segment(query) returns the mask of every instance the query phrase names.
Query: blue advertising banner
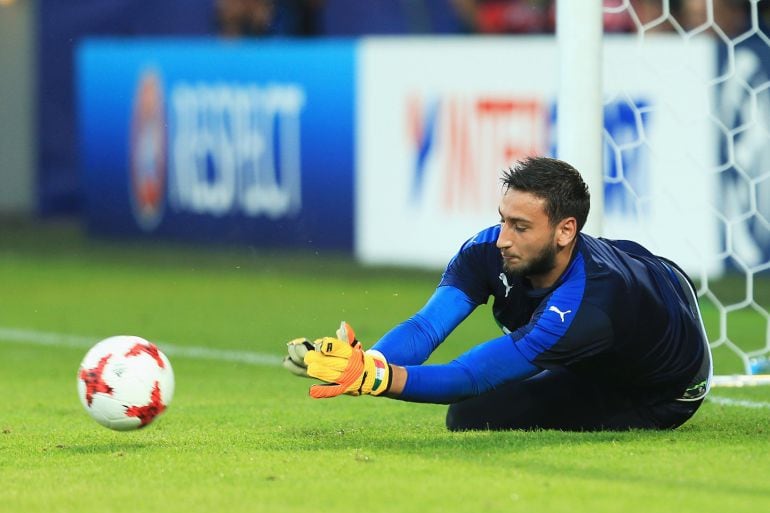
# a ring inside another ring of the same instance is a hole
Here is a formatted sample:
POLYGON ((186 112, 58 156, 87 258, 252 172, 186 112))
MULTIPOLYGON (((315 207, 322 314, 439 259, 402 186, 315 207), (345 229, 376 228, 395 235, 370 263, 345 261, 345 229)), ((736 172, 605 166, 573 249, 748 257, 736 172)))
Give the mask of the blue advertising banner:
POLYGON ((354 160, 355 44, 347 41, 282 41, 233 43, 208 40, 89 40, 78 51, 79 126, 86 217, 90 231, 101 234, 143 236, 212 242, 236 242, 259 246, 325 248, 352 251, 354 199, 353 176, 354 160))

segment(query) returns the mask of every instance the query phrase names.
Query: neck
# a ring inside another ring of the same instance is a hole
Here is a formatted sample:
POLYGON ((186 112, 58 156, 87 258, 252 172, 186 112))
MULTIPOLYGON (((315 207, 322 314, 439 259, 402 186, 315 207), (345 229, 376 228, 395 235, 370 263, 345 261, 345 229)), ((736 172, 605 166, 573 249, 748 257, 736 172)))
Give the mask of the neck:
POLYGON ((569 265, 576 243, 577 237, 569 245, 559 249, 556 256, 554 267, 546 273, 534 275, 528 277, 533 287, 537 289, 543 289, 553 286, 569 265))

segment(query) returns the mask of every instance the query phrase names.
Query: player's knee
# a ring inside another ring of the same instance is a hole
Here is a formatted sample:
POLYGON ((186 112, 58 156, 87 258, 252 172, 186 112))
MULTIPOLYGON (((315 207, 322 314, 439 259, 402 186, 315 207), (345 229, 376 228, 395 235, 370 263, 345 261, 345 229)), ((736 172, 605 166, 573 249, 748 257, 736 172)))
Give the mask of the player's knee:
POLYGON ((453 405, 451 405, 447 411, 446 419, 445 422, 446 426, 449 431, 460 431, 457 415, 453 412, 453 405))
POLYGON ((448 430, 453 432, 460 431, 475 430, 482 429, 482 427, 477 425, 478 423, 473 421, 472 417, 468 415, 468 413, 461 403, 449 405, 446 417, 446 426, 448 430))

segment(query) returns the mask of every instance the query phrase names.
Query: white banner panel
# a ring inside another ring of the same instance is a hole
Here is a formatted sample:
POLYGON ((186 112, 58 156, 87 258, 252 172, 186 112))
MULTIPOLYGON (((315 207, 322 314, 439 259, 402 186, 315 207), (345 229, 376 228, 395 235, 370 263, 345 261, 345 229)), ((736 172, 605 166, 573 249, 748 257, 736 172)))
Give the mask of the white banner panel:
MULTIPOLYGON (((366 39, 360 49, 357 117, 356 224, 356 255, 362 262, 442 268, 465 240, 486 226, 497 223, 501 172, 522 156, 553 154, 555 105, 558 80, 558 54, 554 37, 366 39)), ((712 127, 701 121, 708 117, 708 90, 704 78, 714 71, 712 46, 692 43, 683 51, 681 42, 666 38, 644 45, 641 57, 634 39, 610 39, 605 46, 606 138, 610 143, 605 157, 608 180, 604 236, 635 239, 689 267, 699 265, 703 254, 715 252, 717 230, 698 215, 712 196, 711 181, 702 177, 703 164, 712 164, 716 154, 712 127), (688 227, 686 233, 679 232, 679 224, 688 227)), ((585 175, 600 170, 580 170, 585 175)))

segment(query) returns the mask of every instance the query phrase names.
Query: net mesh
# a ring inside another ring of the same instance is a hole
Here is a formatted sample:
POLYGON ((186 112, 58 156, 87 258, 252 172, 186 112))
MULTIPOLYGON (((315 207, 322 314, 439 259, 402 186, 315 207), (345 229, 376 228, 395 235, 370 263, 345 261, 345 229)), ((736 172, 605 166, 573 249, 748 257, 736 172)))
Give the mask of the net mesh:
MULTIPOLYGON (((605 99, 605 237, 621 233, 623 225, 612 218, 635 218, 643 240, 652 250, 665 255, 672 245, 696 284, 715 361, 715 374, 730 375, 768 374, 765 358, 770 350, 770 33, 765 22, 770 19, 770 0, 606 0, 604 4, 605 40, 613 37, 612 32, 631 32, 636 49, 625 59, 636 59, 639 73, 652 74, 670 89, 685 87, 684 95, 647 100, 631 87, 612 89, 605 99), (677 134, 675 142, 654 140, 652 126, 667 122, 677 134), (668 48, 679 47, 676 63, 648 50, 664 41, 668 48), (704 54, 710 63, 703 66, 704 54)), ((613 75, 613 62, 605 57, 605 77, 613 75)))

